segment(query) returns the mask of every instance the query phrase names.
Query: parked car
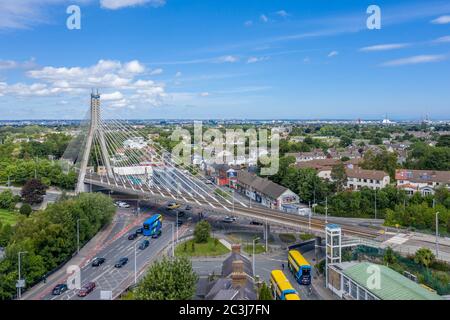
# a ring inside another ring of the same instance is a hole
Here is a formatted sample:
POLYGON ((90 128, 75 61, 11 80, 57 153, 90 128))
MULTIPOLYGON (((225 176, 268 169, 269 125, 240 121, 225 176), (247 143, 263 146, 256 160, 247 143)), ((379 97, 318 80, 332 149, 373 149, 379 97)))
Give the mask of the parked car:
POLYGON ((162 232, 163 231, 159 230, 151 236, 153 237, 151 238, 155 239, 160 237, 162 233, 162 232))
POLYGON ((135 234, 138 234, 136 235, 141 234, 143 233, 143 228, 142 227, 135 230, 135 234))
POLYGON ((68 286, 65 284, 57 284, 53 289, 52 291, 52 295, 60 295, 66 291, 68 290, 68 286))
POLYGON ((132 233, 128 235, 128 240, 135 240, 138 236, 138 234, 136 233, 132 233))
POLYGON ((249 223, 252 225, 262 225, 264 224, 258 221, 253 220, 249 223))
POLYGON ((188 211, 192 210, 192 207, 190 205, 186 205, 185 210, 188 211))
POLYGON ((97 267, 104 263, 106 260, 107 259, 100 257, 95 258, 92 262, 92 267, 97 267))
POLYGON ((183 211, 179 211, 178 213, 178 217, 184 217, 185 216, 185 212, 183 211))
POLYGON ((185 222, 182 220, 178 220, 177 223, 178 226, 180 226, 185 222))
POLYGON ((127 257, 123 257, 122 259, 121 257, 115 265, 115 268, 121 268, 125 265, 127 264, 128 260, 128 258, 127 257))
POLYGON ((169 210, 173 210, 179 208, 181 205, 175 202, 172 202, 168 204, 167 209, 169 210))
POLYGON ((151 243, 147 240, 145 240, 141 242, 139 246, 139 249, 142 250, 146 249, 149 245, 151 243))
POLYGON ((86 296, 96 288, 95 282, 89 282, 86 284, 79 290, 78 295, 80 297, 84 297, 86 296))

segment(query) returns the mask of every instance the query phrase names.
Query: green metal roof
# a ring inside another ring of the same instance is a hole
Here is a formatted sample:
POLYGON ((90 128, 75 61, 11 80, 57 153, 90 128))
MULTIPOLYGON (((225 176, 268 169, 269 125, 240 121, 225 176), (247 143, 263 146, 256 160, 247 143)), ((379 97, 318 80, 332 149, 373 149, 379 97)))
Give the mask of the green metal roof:
POLYGON ((395 271, 383 265, 373 264, 368 262, 354 263, 348 267, 343 267, 343 273, 371 293, 383 300, 443 300, 442 297, 430 291, 395 271), (367 280, 373 274, 367 271, 370 266, 377 266, 380 268, 381 280, 379 289, 369 289, 367 285, 367 280))

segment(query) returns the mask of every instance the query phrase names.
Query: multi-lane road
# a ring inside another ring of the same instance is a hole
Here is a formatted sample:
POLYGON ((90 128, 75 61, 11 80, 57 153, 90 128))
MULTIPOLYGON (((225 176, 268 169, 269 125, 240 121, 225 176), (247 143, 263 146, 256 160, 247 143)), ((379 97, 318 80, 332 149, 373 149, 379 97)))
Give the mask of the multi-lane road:
MULTIPOLYGON (((79 252, 83 259, 75 257, 65 265, 53 276, 49 277, 45 283, 41 283, 29 290, 22 298, 29 300, 70 300, 74 299, 95 300, 100 299, 101 291, 110 291, 114 299, 127 288, 135 282, 135 268, 137 281, 144 275, 146 269, 172 241, 172 236, 176 237, 176 232, 172 233, 175 223, 173 215, 168 214, 163 207, 141 207, 141 215, 135 215, 135 208, 128 209, 118 208, 116 215, 109 231, 105 235, 99 234, 79 252), (66 283, 70 275, 65 272, 72 265, 78 266, 81 286, 89 282, 94 282, 96 286, 94 290, 85 297, 78 297, 78 289, 69 290, 60 295, 52 295, 52 290, 57 284, 66 283), (155 239, 141 235, 133 240, 128 240, 128 235, 134 232, 137 228, 141 227, 144 220, 155 213, 166 213, 164 218, 161 236, 155 239), (96 257, 106 258, 105 262, 97 267, 92 267, 92 262, 96 257), (115 268, 115 264, 122 257, 128 258, 128 263, 121 268, 115 268), (145 239, 149 240, 150 245, 143 250, 139 249, 139 244, 145 239), (135 252, 136 254, 136 269, 135 266, 135 252)), ((178 236, 180 237, 188 230, 189 224, 185 224, 178 229, 178 236)))

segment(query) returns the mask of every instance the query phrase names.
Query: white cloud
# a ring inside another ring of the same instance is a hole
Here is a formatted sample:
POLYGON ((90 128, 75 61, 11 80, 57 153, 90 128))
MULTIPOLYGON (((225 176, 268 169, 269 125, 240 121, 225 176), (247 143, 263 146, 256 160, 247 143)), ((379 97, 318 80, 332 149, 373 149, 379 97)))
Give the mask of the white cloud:
POLYGON ((431 21, 431 23, 436 24, 449 24, 450 22, 450 15, 445 15, 441 16, 431 21))
POLYGON ((249 27, 253 25, 253 21, 251 20, 246 21, 244 22, 244 26, 249 27))
POLYGON ((117 91, 114 91, 116 92, 102 94, 101 97, 101 99, 107 101, 122 100, 124 96, 123 95, 121 92, 117 91))
POLYGON ((439 43, 446 43, 450 42, 450 36, 444 36, 442 37, 441 37, 437 39, 436 39, 432 42, 439 43))
POLYGON ((138 61, 136 60, 134 60, 129 62, 124 65, 124 70, 126 73, 137 74, 141 73, 145 71, 145 66, 138 61))
POLYGON ((163 69, 162 68, 158 68, 153 70, 150 72, 150 75, 158 75, 163 73, 163 69))
POLYGON ((289 14, 284 10, 280 10, 276 12, 276 14, 282 17, 287 17, 291 14, 289 14))
POLYGON ((247 63, 250 64, 259 62, 263 61, 268 60, 268 57, 250 57, 247 59, 247 63))
POLYGON ((438 62, 446 59, 447 57, 444 55, 418 55, 416 56, 415 56, 399 59, 388 61, 382 64, 381 65, 381 66, 390 67, 397 66, 410 65, 426 63, 438 62))
POLYGON ((115 60, 100 60, 96 64, 86 67, 61 67, 47 66, 37 69, 31 70, 26 73, 28 77, 37 81, 30 84, 21 82, 13 84, 9 84, 5 82, 0 82, 0 95, 40 97, 46 97, 59 96, 63 94, 65 99, 70 95, 77 98, 83 98, 87 96, 92 88, 100 88, 102 99, 106 102, 105 106, 114 108, 127 107, 138 105, 155 106, 162 104, 167 95, 163 83, 157 83, 150 79, 137 79, 145 70, 140 62, 136 60, 123 63, 115 60))
POLYGON ((405 43, 394 43, 390 44, 384 44, 369 46, 361 48, 360 47, 360 51, 364 52, 381 51, 385 51, 399 49, 404 48, 409 46, 411 44, 405 43))
POLYGON ((204 92, 200 93, 201 98, 202 97, 206 97, 209 96, 209 93, 207 92, 204 92))
POLYGON ((329 56, 330 58, 338 55, 340 53, 337 51, 332 51, 328 54, 328 58, 329 56))
POLYGON ((261 14, 260 16, 260 20, 265 23, 266 23, 270 20, 268 18, 265 14, 261 14))
POLYGON ((100 4, 102 8, 113 10, 119 9, 127 7, 131 7, 145 5, 149 5, 153 7, 160 7, 165 5, 166 1, 164 0, 100 0, 100 4))
POLYGON ((223 56, 218 58, 216 61, 216 62, 223 63, 233 63, 239 61, 239 58, 235 56, 229 55, 225 56, 223 56))
POLYGON ((182 74, 179 70, 175 75, 175 77, 181 77, 182 75, 182 74))
POLYGON ((305 57, 303 60, 304 63, 310 63, 310 58, 309 57, 305 57))

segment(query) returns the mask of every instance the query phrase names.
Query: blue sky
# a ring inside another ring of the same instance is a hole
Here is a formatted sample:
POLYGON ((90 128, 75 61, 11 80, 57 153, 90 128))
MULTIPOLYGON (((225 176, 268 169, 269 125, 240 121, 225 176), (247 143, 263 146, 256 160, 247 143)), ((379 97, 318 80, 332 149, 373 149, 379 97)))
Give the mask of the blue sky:
POLYGON ((0 0, 0 119, 62 119, 83 118, 88 108, 90 87, 98 87, 102 94, 105 117, 126 118, 198 118, 277 119, 281 118, 312 119, 320 118, 381 119, 386 113, 393 119, 419 119, 427 114, 434 119, 450 119, 450 3, 446 1, 403 1, 257 0, 71 0, 26 0, 14 1, 0 0), (66 7, 76 3, 81 9, 81 30, 69 30, 66 26, 66 7), (366 28, 367 6, 377 4, 381 10, 381 30, 370 30, 366 28))

